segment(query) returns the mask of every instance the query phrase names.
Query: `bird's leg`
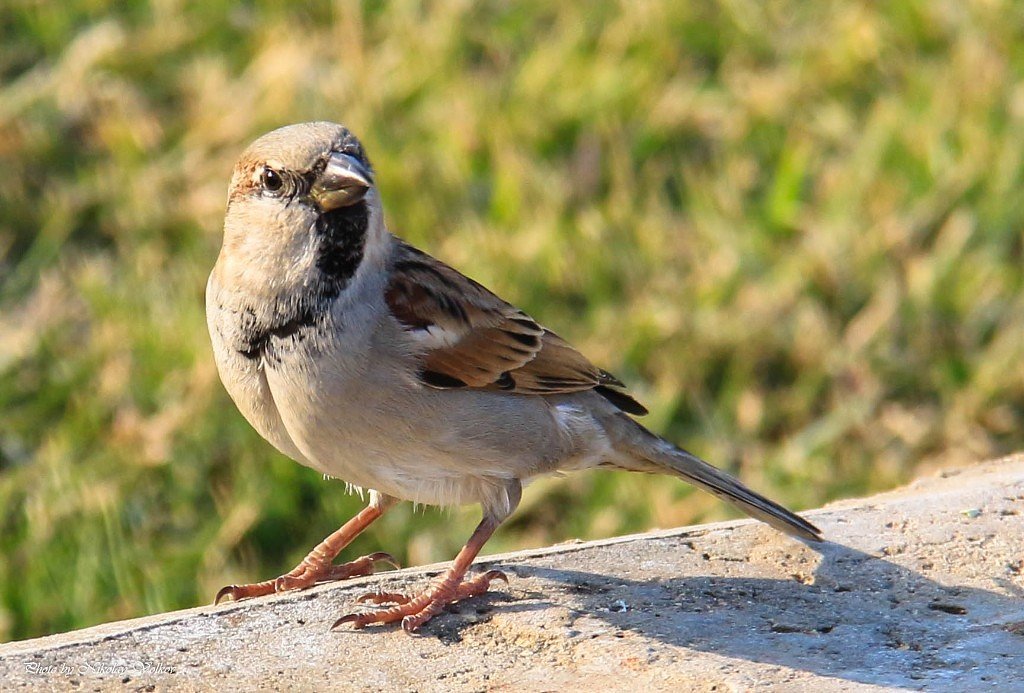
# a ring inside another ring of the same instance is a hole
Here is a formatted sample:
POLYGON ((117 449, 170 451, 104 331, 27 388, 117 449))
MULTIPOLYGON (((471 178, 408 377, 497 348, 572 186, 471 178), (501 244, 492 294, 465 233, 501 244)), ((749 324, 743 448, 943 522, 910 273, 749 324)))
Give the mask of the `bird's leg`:
POLYGON ((485 593, 493 580, 498 579, 508 582, 507 576, 501 571, 493 570, 464 580, 469 567, 484 545, 500 524, 518 504, 521 494, 521 485, 517 482, 511 482, 503 489, 502 502, 486 507, 484 517, 465 545, 457 555, 451 567, 439 581, 419 595, 410 596, 399 593, 369 593, 359 598, 361 602, 392 603, 397 605, 381 611, 346 615, 336 621, 331 629, 350 622, 356 630, 375 623, 386 624, 401 620, 403 629, 411 634, 445 608, 448 604, 485 593))
POLYGON ((368 555, 347 563, 334 565, 333 560, 344 548, 393 504, 395 499, 372 491, 369 505, 313 549, 292 571, 275 579, 249 584, 226 586, 219 591, 215 599, 215 604, 228 597, 235 601, 290 590, 308 588, 319 582, 331 581, 372 574, 375 562, 387 562, 396 568, 400 567, 391 555, 381 552, 368 555))
POLYGON ((486 518, 480 524, 467 543, 457 556, 452 566, 435 585, 417 596, 412 597, 399 593, 370 593, 362 596, 359 601, 381 603, 397 603, 396 606, 381 611, 347 615, 336 621, 332 628, 350 622, 357 629, 373 623, 390 623, 401 620, 403 628, 408 632, 413 632, 444 609, 450 603, 487 592, 491 580, 500 579, 507 581, 507 577, 501 571, 491 571, 462 581, 470 565, 499 524, 486 518))

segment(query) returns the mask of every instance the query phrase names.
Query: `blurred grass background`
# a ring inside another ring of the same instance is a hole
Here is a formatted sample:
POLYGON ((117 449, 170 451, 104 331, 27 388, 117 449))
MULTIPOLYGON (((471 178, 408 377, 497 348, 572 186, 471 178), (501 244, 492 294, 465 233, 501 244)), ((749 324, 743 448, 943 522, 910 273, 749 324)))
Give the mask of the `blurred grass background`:
MULTIPOLYGON (((797 509, 888 488, 938 466, 969 463, 1020 448, 1024 415, 1024 299, 1021 266, 1024 219, 1024 4, 1005 1, 917 0, 895 3, 726 0, 719 2, 315 2, 302 9, 288 2, 6 0, 0 14, 0 641, 208 602, 221 585, 278 576, 360 507, 358 499, 273 451, 240 417, 217 381, 205 327, 202 294, 218 248, 228 174, 243 146, 263 132, 289 122, 326 118, 348 123, 370 148, 393 230, 481 280, 574 342, 597 363, 620 375, 652 410, 647 424, 797 509)), ((536 482, 518 513, 487 547, 491 552, 727 517, 724 505, 671 479, 596 472, 536 482)), ((375 525, 345 555, 385 549, 412 564, 451 558, 478 520, 475 508, 415 513, 406 504, 375 525)))

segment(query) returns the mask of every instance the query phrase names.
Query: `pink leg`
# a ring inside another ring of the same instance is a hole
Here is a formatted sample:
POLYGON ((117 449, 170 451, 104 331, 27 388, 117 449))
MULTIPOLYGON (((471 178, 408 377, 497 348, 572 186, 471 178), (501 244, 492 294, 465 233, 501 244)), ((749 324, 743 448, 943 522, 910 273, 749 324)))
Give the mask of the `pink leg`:
POLYGON ((230 585, 221 589, 215 599, 215 604, 228 597, 235 601, 290 590, 308 588, 319 582, 344 579, 374 573, 374 563, 380 561, 389 563, 396 568, 400 567, 388 553, 375 553, 344 564, 332 565, 334 558, 369 525, 383 514, 394 501, 387 497, 373 495, 369 505, 313 549, 292 571, 275 579, 252 584, 230 585))
POLYGON ((452 566, 436 584, 417 596, 411 597, 402 594, 386 593, 371 593, 363 596, 359 600, 377 603, 397 603, 397 605, 382 611, 347 615, 335 622, 332 629, 349 622, 357 629, 376 623, 390 623, 401 620, 403 629, 411 633, 442 611, 446 605, 459 600, 485 593, 493 579, 500 579, 508 582, 507 577, 500 571, 491 571, 463 581, 470 565, 501 521, 485 517, 456 558, 452 566))

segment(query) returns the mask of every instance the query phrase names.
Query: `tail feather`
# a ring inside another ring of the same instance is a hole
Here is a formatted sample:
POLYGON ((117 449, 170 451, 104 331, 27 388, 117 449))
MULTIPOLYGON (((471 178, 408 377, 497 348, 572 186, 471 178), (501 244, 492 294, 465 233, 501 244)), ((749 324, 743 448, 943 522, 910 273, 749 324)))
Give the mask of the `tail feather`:
POLYGON ((736 478, 652 433, 633 420, 621 417, 640 430, 640 436, 635 432, 620 439, 617 446, 621 452, 628 452, 628 460, 615 462, 615 466, 634 471, 662 473, 671 473, 731 504, 751 516, 791 536, 815 542, 822 540, 821 532, 816 526, 777 503, 749 489, 736 478), (626 450, 622 450, 622 443, 626 444, 626 450))

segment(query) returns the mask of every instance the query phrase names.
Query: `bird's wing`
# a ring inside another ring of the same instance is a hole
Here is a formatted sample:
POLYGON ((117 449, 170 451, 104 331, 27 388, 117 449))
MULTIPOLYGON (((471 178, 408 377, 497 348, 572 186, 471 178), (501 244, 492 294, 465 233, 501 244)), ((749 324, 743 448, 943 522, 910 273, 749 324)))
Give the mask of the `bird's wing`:
POLYGON ((624 385, 610 373, 596 367, 567 342, 485 288, 449 266, 398 240, 392 270, 385 297, 392 315, 422 347, 420 378, 423 383, 434 388, 477 388, 532 395, 563 394, 593 389, 624 411, 639 415, 647 413, 646 409, 624 391, 624 385))

